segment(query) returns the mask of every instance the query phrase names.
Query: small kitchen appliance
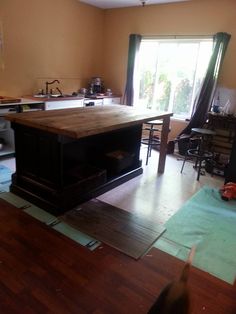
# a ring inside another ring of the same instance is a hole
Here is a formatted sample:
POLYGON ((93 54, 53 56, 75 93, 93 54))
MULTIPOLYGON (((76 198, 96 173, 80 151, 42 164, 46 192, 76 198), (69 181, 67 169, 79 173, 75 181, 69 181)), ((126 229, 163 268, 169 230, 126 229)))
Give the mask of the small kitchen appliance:
POLYGON ((90 94, 99 94, 104 92, 104 88, 102 80, 100 77, 94 77, 91 79, 90 88, 90 94))

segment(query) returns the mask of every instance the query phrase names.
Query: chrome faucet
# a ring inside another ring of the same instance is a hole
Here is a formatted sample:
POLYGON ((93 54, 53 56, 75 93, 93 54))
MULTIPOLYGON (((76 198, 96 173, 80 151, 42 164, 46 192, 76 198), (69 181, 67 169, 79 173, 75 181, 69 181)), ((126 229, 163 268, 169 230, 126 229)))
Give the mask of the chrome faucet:
POLYGON ((60 94, 60 96, 64 96, 63 95, 61 91, 57 86, 56 89, 60 94))
POLYGON ((57 82, 59 85, 60 81, 56 79, 57 80, 50 81, 52 82, 48 82, 44 83, 46 84, 46 95, 48 95, 49 94, 48 87, 50 85, 56 82, 57 82))

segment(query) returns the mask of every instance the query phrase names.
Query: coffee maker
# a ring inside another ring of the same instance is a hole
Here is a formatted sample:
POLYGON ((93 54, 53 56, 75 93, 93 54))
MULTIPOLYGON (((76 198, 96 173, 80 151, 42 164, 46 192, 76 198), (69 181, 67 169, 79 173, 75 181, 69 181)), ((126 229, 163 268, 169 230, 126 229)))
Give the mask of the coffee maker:
POLYGON ((91 79, 90 88, 90 94, 99 94, 104 92, 104 88, 103 83, 100 77, 94 77, 91 79))

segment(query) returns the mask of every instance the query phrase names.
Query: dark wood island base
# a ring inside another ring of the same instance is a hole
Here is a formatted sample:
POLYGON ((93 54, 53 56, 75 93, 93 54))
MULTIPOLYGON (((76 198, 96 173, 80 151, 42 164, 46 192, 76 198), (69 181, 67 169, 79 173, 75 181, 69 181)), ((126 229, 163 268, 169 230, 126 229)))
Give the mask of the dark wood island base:
MULTIPOLYGON (((9 116, 15 135, 16 167, 16 172, 12 177, 12 183, 10 187, 10 191, 26 199, 40 207, 54 214, 59 215, 94 197, 99 195, 143 173, 139 157, 142 128, 143 122, 160 117, 158 113, 137 114, 137 110, 117 105, 104 108, 81 108, 51 111, 47 112, 37 112, 13 114, 9 116)), ((164 114, 163 119, 171 115, 164 114)))
POLYGON ((72 208, 81 203, 99 195, 127 181, 143 172, 139 158, 139 154, 141 130, 141 126, 136 126, 123 129, 76 140, 62 136, 23 126, 13 124, 16 136, 16 155, 17 171, 13 176, 10 191, 32 202, 54 214, 60 214, 72 208), (122 169, 122 164, 123 160, 118 160, 121 164, 121 168, 108 160, 107 153, 116 152, 126 152, 130 159, 127 165, 122 169))

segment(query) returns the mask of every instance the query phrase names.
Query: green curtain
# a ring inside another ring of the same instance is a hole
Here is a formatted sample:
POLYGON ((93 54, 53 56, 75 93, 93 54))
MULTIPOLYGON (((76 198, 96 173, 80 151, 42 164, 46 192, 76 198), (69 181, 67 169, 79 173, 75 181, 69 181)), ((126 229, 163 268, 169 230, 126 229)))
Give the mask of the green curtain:
POLYGON ((139 50, 140 45, 142 36, 137 34, 131 34, 129 37, 129 43, 128 58, 127 75, 125 91, 124 96, 124 104, 131 106, 133 105, 134 91, 133 83, 134 81, 134 75, 135 61, 137 53, 139 50))
POLYGON ((202 127, 206 121, 207 113, 210 109, 212 101, 216 87, 216 85, 221 67, 225 54, 231 35, 226 33, 221 32, 214 35, 214 42, 213 51, 203 83, 199 94, 195 101, 195 111, 189 123, 185 129, 179 134, 179 136, 183 134, 191 134, 191 128, 202 127))

